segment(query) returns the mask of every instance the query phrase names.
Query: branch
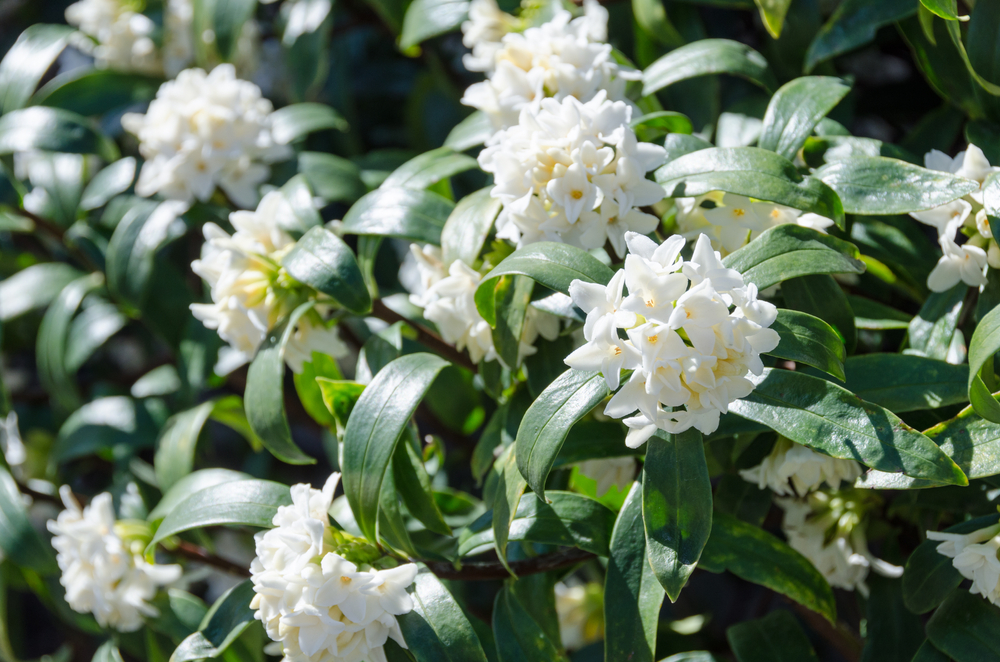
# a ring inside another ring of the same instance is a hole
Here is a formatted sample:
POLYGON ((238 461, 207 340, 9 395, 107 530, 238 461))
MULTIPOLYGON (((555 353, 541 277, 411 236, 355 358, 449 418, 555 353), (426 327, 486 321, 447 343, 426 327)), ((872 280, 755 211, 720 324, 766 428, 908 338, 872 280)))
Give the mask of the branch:
POLYGON ((37 226, 45 230, 61 242, 64 240, 65 230, 47 219, 41 217, 25 209, 12 207, 11 211, 32 221, 37 226))
POLYGON ((451 362, 467 369, 474 373, 478 371, 478 367, 471 361, 465 353, 459 351, 445 341, 437 334, 431 330, 397 313, 386 306, 380 299, 373 303, 372 316, 390 323, 402 322, 416 330, 417 336, 416 340, 451 362))
MULTIPOLYGON (((423 562, 436 576, 442 579, 473 581, 501 580, 509 578, 510 574, 499 561, 491 562, 475 562, 462 564, 457 568, 449 562, 429 562, 423 562)), ((594 553, 573 548, 563 551, 509 563, 511 570, 518 577, 542 573, 567 567, 595 558, 594 553)))
POLYGON ((250 577, 250 570, 246 567, 210 553, 204 549, 186 541, 180 540, 176 547, 167 551, 179 556, 208 565, 232 574, 245 577, 250 577))

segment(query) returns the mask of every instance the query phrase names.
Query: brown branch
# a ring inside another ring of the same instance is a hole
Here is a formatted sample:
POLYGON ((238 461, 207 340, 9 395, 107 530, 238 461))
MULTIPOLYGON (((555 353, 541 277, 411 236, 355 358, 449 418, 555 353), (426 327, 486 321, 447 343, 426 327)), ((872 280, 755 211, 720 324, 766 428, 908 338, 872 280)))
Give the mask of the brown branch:
MULTIPOLYGON (((499 561, 491 562, 474 562, 461 564, 458 568, 447 562, 428 562, 424 564, 438 577, 442 579, 472 581, 502 580, 512 576, 499 561)), ((509 563, 511 570, 518 577, 542 573, 568 567, 596 557, 593 553, 573 548, 563 551, 509 563)))
POLYGON ((377 300, 373 305, 371 315, 391 324, 399 322, 403 322, 415 330, 417 334, 417 342, 436 352, 449 361, 476 373, 479 369, 468 357, 465 353, 458 350, 446 342, 437 334, 431 330, 397 313, 389 308, 381 301, 377 300))
POLYGON ((63 241, 65 233, 64 229, 48 220, 22 208, 11 208, 11 211, 24 217, 30 220, 36 225, 48 232, 61 242, 63 241))
POLYGON ((180 540, 174 549, 169 549, 168 551, 178 556, 205 564, 235 575, 246 577, 250 577, 250 570, 246 567, 210 553, 204 549, 186 541, 180 540))

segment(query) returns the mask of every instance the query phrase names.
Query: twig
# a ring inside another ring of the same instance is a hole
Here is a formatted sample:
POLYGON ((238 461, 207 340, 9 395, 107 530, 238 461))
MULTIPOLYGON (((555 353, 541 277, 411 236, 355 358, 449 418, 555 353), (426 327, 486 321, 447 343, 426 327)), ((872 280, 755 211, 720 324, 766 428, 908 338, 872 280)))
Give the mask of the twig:
POLYGON ((415 329, 417 336, 416 340, 427 347, 453 363, 474 372, 478 371, 477 367, 464 353, 457 350, 446 342, 438 335, 429 329, 393 311, 380 300, 374 302, 371 315, 390 323, 402 322, 415 329))
POLYGON ((235 575, 249 577, 251 571, 246 567, 210 553, 204 549, 186 541, 180 540, 175 548, 167 550, 174 554, 185 558, 205 564, 235 575))
MULTIPOLYGON (((498 560, 494 562, 480 562, 464 563, 458 568, 447 562, 424 562, 438 578, 469 581, 477 581, 500 580, 509 578, 510 574, 498 560)), ((562 552, 558 552, 524 560, 509 562, 510 568, 519 577, 542 573, 567 567, 589 560, 596 556, 592 553, 573 548, 562 552)))
POLYGON ((24 217, 32 221, 36 225, 45 230, 61 242, 64 240, 65 230, 52 222, 29 211, 21 208, 11 208, 11 211, 24 217))

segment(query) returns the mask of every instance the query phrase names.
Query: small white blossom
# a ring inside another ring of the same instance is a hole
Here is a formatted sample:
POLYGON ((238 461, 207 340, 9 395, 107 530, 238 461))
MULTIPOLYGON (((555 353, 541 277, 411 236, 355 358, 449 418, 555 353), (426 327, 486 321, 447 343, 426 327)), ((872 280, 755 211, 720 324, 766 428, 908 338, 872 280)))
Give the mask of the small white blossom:
POLYGON ((18 417, 15 411, 11 410, 6 417, 0 417, 0 449, 8 466, 15 467, 23 464, 27 458, 26 449, 22 439, 18 424, 18 417))
POLYGON ((650 233, 659 225, 658 218, 639 209, 662 200, 664 193, 662 187, 646 178, 646 173, 660 165, 665 157, 665 150, 657 145, 638 142, 629 124, 632 108, 623 102, 608 100, 602 91, 584 104, 573 97, 542 100, 539 108, 522 110, 519 123, 494 135, 478 158, 483 170, 493 174, 495 183, 491 195, 504 204, 496 223, 497 237, 510 240, 519 247, 539 241, 556 241, 587 249, 599 248, 609 242, 619 256, 625 255, 625 232, 650 233))
POLYGON ((48 521, 48 528, 54 535, 52 543, 57 552, 57 562, 62 572, 60 583, 66 588, 66 599, 71 608, 82 613, 92 613, 100 625, 125 632, 138 630, 143 625, 143 616, 156 617, 159 611, 148 603, 155 595, 158 587, 177 581, 183 572, 178 565, 155 565, 147 563, 142 555, 144 545, 131 546, 114 531, 116 521, 110 493, 103 493, 94 498, 89 505, 82 509, 66 485, 59 492, 66 507, 56 519, 48 521))
POLYGON ((569 650, 577 650, 602 639, 604 635, 603 590, 600 584, 594 583, 585 584, 558 582, 554 588, 556 609, 561 640, 564 647, 569 650))
POLYGON ((939 553, 953 559, 953 565, 963 577, 972 581, 970 593, 981 595, 994 604, 1000 605, 1000 548, 1000 523, 966 534, 927 531, 927 539, 942 542, 936 548, 939 553))
POLYGON ((988 264, 987 253, 981 248, 967 243, 959 246, 948 233, 939 236, 939 241, 943 254, 927 278, 928 288, 936 292, 944 292, 961 282, 977 287, 987 284, 986 272, 988 264))
POLYGON ((462 23, 463 44, 473 52, 463 56, 463 63, 469 71, 491 72, 494 68, 496 52, 502 47, 501 40, 518 23, 516 18, 500 10, 495 0, 473 0, 469 5, 468 20, 462 23))
POLYGON ((129 113, 122 117, 123 128, 139 137, 141 154, 146 159, 136 185, 136 192, 143 196, 158 195, 187 202, 208 200, 218 186, 239 207, 253 207, 258 201, 257 187, 270 176, 269 164, 291 155, 290 148, 275 143, 271 134, 272 105, 253 83, 237 79, 235 69, 231 64, 218 65, 209 75, 200 69, 187 69, 161 87, 145 115, 129 113))
POLYGON ((581 462, 577 465, 580 473, 596 482, 596 496, 599 498, 605 494, 613 487, 623 492, 632 483, 636 474, 636 463, 632 457, 619 457, 615 458, 608 458, 594 459, 581 462))
POLYGON ((106 68, 123 71, 133 71, 156 75, 162 71, 155 43, 152 38, 156 28, 155 23, 148 17, 133 10, 134 4, 123 0, 81 0, 67 7, 65 14, 67 23, 76 27, 84 34, 96 41, 96 46, 87 40, 73 42, 94 55, 98 68, 106 68))
POLYGON ((861 465, 854 460, 846 460, 829 457, 779 435, 778 440, 771 452, 759 465, 739 472, 742 477, 762 489, 766 487, 781 495, 796 495, 803 496, 820 488, 824 483, 834 489, 838 489, 843 482, 852 485, 862 473, 861 465))
POLYGON ((755 285, 744 285, 741 274, 724 266, 705 235, 699 237, 689 262, 679 256, 685 240, 675 235, 659 246, 645 236, 630 232, 624 237, 629 249, 623 274, 612 279, 602 298, 599 287, 574 281, 569 290, 575 304, 588 315, 584 328, 586 343, 568 356, 564 362, 574 369, 600 371, 612 390, 618 389, 604 410, 605 415, 622 419, 630 429, 625 443, 632 449, 640 446, 659 429, 675 434, 694 427, 706 434, 714 432, 730 403, 749 394, 754 387, 747 374, 762 375, 761 353, 773 350, 780 338, 770 327, 776 317, 776 307, 758 299, 755 285), (619 389, 620 370, 633 370, 630 379, 619 389), (629 295, 622 298, 622 285, 626 285, 629 295), (620 338, 619 330, 626 331, 627 339, 620 338))

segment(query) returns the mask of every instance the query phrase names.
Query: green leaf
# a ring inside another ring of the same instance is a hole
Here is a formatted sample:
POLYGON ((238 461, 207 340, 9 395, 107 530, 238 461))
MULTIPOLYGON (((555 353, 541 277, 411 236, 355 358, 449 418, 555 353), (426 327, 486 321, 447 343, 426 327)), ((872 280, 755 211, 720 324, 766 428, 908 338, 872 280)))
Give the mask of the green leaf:
POLYGON ((97 131, 86 118, 71 112, 59 109, 40 107, 32 107, 10 112, 0 117, 0 155, 35 150, 66 153, 97 154, 109 160, 117 159, 115 146, 97 131))
POLYGON ((214 44, 216 52, 223 61, 232 62, 237 56, 237 43, 246 23, 252 19, 257 7, 257 0, 197 0, 194 4, 194 33, 200 35, 206 30, 210 30, 215 34, 214 44))
POLYGON ((156 425, 149 409, 149 403, 122 396, 110 396, 92 400, 74 411, 60 428, 57 442, 53 448, 50 460, 60 463, 94 454, 100 454, 118 461, 125 461, 140 450, 152 445, 156 435, 156 425))
POLYGON ((958 15, 957 0, 921 0, 921 4, 930 12, 938 16, 947 20, 953 20, 968 19, 958 15))
POLYGON ((292 504, 289 486, 270 481, 251 479, 224 482, 210 486, 192 494, 175 506, 163 519, 147 549, 151 551, 162 540, 185 531, 208 526, 235 525, 268 528, 272 527, 272 521, 280 506, 292 504))
POLYGON ((659 662, 722 662, 719 658, 706 651, 688 651, 690 652, 679 653, 666 658, 659 662))
POLYGON ((188 474, 181 478, 168 489, 155 507, 149 514, 147 519, 151 522, 164 518, 180 503, 196 492, 219 484, 252 478, 247 474, 242 472, 219 468, 212 468, 196 471, 188 474))
POLYGON ((34 24, 27 27, 0 62, 0 113, 8 113, 24 107, 34 92, 40 81, 64 49, 68 39, 74 30, 66 25, 34 24))
POLYGON ((929 641, 924 641, 913 658, 911 662, 951 662, 950 658, 938 649, 929 641))
POLYGON ((835 330, 822 320, 809 314, 779 308, 777 318, 770 328, 779 333, 780 341, 777 347, 767 354, 812 366, 842 380, 845 378, 844 369, 845 351, 843 343, 835 330))
POLYGON ((50 262, 31 265, 0 281, 0 321, 6 322, 32 311, 47 307, 67 285, 82 276, 81 272, 69 265, 61 262, 50 262))
POLYGON ((159 250, 185 232, 187 228, 184 223, 176 223, 177 203, 167 202, 158 204, 152 201, 143 201, 132 207, 118 224, 108 244, 106 271, 109 291, 116 299, 126 302, 135 310, 141 310, 145 308, 154 280, 156 257, 159 250))
MULTIPOLYGON (((339 380, 344 378, 336 361, 331 355, 313 352, 311 360, 303 363, 301 372, 293 374, 293 381, 295 385, 297 395, 307 413, 317 422, 324 427, 334 429, 337 424, 332 412, 328 409, 318 380, 339 380)), ((343 422, 346 423, 346 415, 343 422)))
POLYGON ((740 623, 729 628, 726 633, 727 637, 738 662, 818 662, 818 658, 810 643, 808 638, 789 611, 775 611, 763 618, 740 623))
MULTIPOLYGON (((768 489, 762 489, 737 475, 727 473, 720 477, 714 495, 714 506, 716 513, 725 513, 757 526, 761 526, 771 507, 773 500, 773 493, 768 489)), ((748 453, 740 455, 737 467, 753 466, 765 451, 770 449, 769 445, 752 444, 750 448, 754 450, 758 447, 762 449, 759 454, 748 453), (745 461, 744 457, 749 454, 754 454, 753 461, 745 461)))
POLYGON ((711 74, 726 74, 744 78, 768 91, 777 88, 776 81, 764 57, 750 47, 735 41, 724 39, 702 39, 676 49, 656 60, 645 69, 642 76, 643 88, 642 95, 647 96, 680 81, 711 74))
POLYGON ((527 484, 539 497, 544 498, 546 480, 567 436, 574 425, 611 393, 602 374, 568 369, 542 392, 527 410, 518 429, 516 443, 517 465, 527 484))
POLYGON ((812 274, 786 280, 782 283, 782 291, 786 305, 790 308, 818 317, 833 327, 842 339, 847 353, 852 353, 855 349, 857 341, 857 333, 854 321, 854 314, 840 285, 831 276, 824 274, 812 274))
MULTIPOLYGON (((809 76, 794 79, 780 88, 768 104, 759 141, 759 147, 776 152, 788 160, 794 159, 798 152, 817 125, 850 91, 850 86, 838 78, 830 77, 809 76)), ((785 8, 789 2, 784 0, 785 8)), ((757 0, 764 3, 768 0, 757 0)), ((765 9, 761 6, 762 15, 765 9)))
POLYGON ((874 330, 903 329, 907 328, 911 319, 910 315, 891 307, 864 297, 847 294, 848 303, 855 314, 855 324, 858 329, 874 330))
POLYGON ((792 440, 835 458, 854 459, 877 470, 927 479, 945 484, 966 485, 968 480, 956 464, 930 439, 905 425, 891 412, 860 399, 849 391, 825 380, 792 371, 765 369, 762 375, 748 377, 757 386, 750 395, 731 404, 730 410, 743 417, 763 424, 792 440))
POLYGON ((492 331, 492 340, 500 359, 508 366, 519 366, 521 340, 532 294, 535 284, 533 280, 525 276, 510 275, 500 277, 495 284, 493 309, 496 313, 495 325, 492 331))
POLYGON ((425 189, 456 174, 478 167, 476 159, 456 151, 449 147, 441 147, 421 154, 408 161, 395 170, 385 179, 380 188, 387 189, 399 187, 415 189, 425 189))
POLYGON ((993 356, 1000 348, 1000 307, 996 307, 984 316, 976 327, 969 345, 968 398, 977 414, 994 423, 1000 423, 1000 404, 995 400, 983 379, 984 375, 992 377, 993 371, 993 356))
POLYGON ((947 292, 934 292, 929 295, 917 315, 911 321, 908 328, 908 340, 911 351, 927 357, 944 360, 948 357, 949 349, 958 324, 964 301, 969 287, 963 283, 959 283, 947 292))
POLYGON ((500 662, 559 662, 565 659, 560 653, 557 647, 518 600, 507 585, 497 595, 494 605, 492 623, 500 662))
POLYGON ((996 96, 1000 94, 1000 59, 996 51, 995 37, 1000 25, 1000 9, 993 3, 986 3, 978 7, 971 6, 971 18, 966 36, 967 49, 962 46, 961 33, 958 22, 952 21, 946 22, 946 27, 961 55, 965 60, 969 71, 975 81, 991 95, 996 96))
POLYGON ((392 462, 396 491, 403 501, 411 515, 431 531, 448 536, 452 536, 452 530, 444 520, 443 516, 434 499, 431 483, 421 458, 414 449, 412 444, 405 441, 397 446, 392 462))
POLYGON ((881 27, 903 19, 915 13, 918 4, 911 0, 881 0, 874 2, 867 0, 845 0, 837 8, 809 46, 804 67, 806 73, 810 72, 816 65, 831 58, 864 45, 874 40, 877 30, 881 27))
POLYGON ((852 357, 845 364, 846 388, 863 400, 879 405, 895 413, 932 409, 962 403, 967 400, 966 389, 967 367, 952 365, 939 360, 913 355, 875 353, 852 357))
POLYGON ((712 527, 712 491, 705 459, 703 436, 694 429, 675 435, 657 434, 648 441, 643 477, 642 512, 646 535, 647 558, 656 578, 665 590, 671 602, 675 602, 698 562, 712 527))
POLYGON ((826 273, 863 273, 866 268, 855 245, 814 230, 796 225, 788 224, 769 229, 745 246, 727 256, 723 261, 726 267, 735 269, 743 275, 745 281, 754 283, 762 290, 786 280, 804 275, 826 273))
POLYGON ((300 319, 312 309, 313 303, 308 301, 295 309, 288 318, 270 331, 262 344, 248 369, 245 396, 247 418, 253 431, 261 440, 265 448, 280 460, 292 464, 314 464, 316 460, 302 452, 293 441, 285 412, 283 381, 285 370, 284 349, 300 319))
POLYGON ((792 163, 783 157, 770 151, 755 147, 717 148, 699 150, 679 157, 655 171, 655 180, 663 186, 668 197, 689 197, 702 195, 714 191, 722 191, 777 203, 807 212, 812 212, 834 220, 838 227, 844 228, 844 209, 835 191, 818 179, 808 176, 803 177, 792 163))
POLYGON ((514 448, 508 447, 505 457, 501 456, 494 465, 497 471, 498 478, 494 496, 492 524, 495 545, 498 557, 508 571, 514 574, 508 563, 507 554, 507 546, 511 527, 527 484, 517 467, 514 448))
POLYGON ((670 111, 655 111, 641 116, 631 121, 630 125, 641 141, 651 142, 664 135, 677 134, 687 135, 692 132, 693 127, 690 119, 681 113, 670 111))
POLYGON ((603 284, 607 284, 613 276, 613 271, 586 251, 564 244, 552 242, 538 242, 517 250, 503 260, 484 277, 476 293, 476 305, 484 319, 493 326, 497 324, 493 293, 500 275, 525 275, 543 286, 568 295, 569 286, 573 280, 603 284))
POLYGON ((642 484, 638 480, 633 485, 619 514, 612 532, 605 584, 604 606, 605 630, 604 656, 606 660, 629 660, 633 662, 654 662, 657 628, 664 592, 647 561, 645 532, 642 516, 642 484))
POLYGON ((367 189, 361 178, 361 172, 357 165, 346 159, 330 154, 311 152, 303 152, 298 155, 299 171, 305 178, 316 195, 329 202, 352 203, 365 195, 367 189))
POLYGON ((400 628, 411 652, 418 662, 487 662, 487 657, 472 625, 459 604, 443 584, 431 572, 423 571, 416 576, 411 594, 413 601, 413 611, 397 617, 400 628))
POLYGON ((193 660, 220 657, 229 647, 254 621, 254 612, 249 605, 255 594, 254 587, 250 579, 246 579, 220 596, 205 616, 200 629, 183 640, 171 656, 170 662, 186 662, 193 660))
POLYGON ((344 489, 360 529, 369 540, 376 541, 375 528, 382 482, 400 435, 436 376, 449 363, 438 357, 423 352, 400 357, 383 368, 361 394, 350 416, 344 437, 343 458, 343 479, 344 489))
POLYGON ((44 85, 32 99, 33 105, 59 108, 89 117, 103 115, 122 110, 129 106, 146 103, 155 97, 159 88, 164 82, 162 78, 107 69, 84 68, 63 72, 44 85))
POLYGON ((925 433, 931 438, 966 471, 970 478, 986 477, 1000 473, 1000 426, 978 416, 971 407, 967 407, 954 418, 929 429, 925 433))
POLYGON ((403 22, 402 31, 400 38, 400 48, 407 50, 430 38, 449 32, 460 25, 468 17, 469 0, 414 0, 407 9, 403 22))
POLYGON ((316 381, 321 391, 324 404, 335 419, 340 429, 345 429, 351 412, 356 404, 358 399, 366 386, 356 382, 344 380, 333 380, 317 376, 316 381))
POLYGON ((866 215, 884 215, 901 214, 929 209, 946 204, 979 189, 978 183, 947 173, 930 170, 896 159, 879 156, 866 156, 858 155, 826 164, 813 174, 835 190, 843 203, 843 208, 848 213, 866 215))
POLYGON ((271 116, 271 130, 274 141, 279 144, 288 144, 305 137, 311 133, 324 130, 348 131, 350 127, 344 118, 330 106, 319 103, 299 103, 287 106, 276 111, 271 116))
POLYGON ((779 39, 791 1, 792 0, 755 0, 759 10, 762 22, 770 35, 775 39, 779 39))
POLYGON ((130 188, 135 178, 137 164, 133 157, 126 157, 115 162, 102 169, 84 189, 79 205, 80 209, 87 211, 93 210, 103 206, 114 197, 124 192, 130 188))
POLYGON ((1000 644, 994 635, 1000 628, 1000 609, 986 601, 982 596, 972 594, 961 588, 954 590, 931 617, 926 626, 927 636, 934 646, 958 662, 979 662, 1000 658, 1000 644))
POLYGON ((284 216, 278 219, 279 224, 294 237, 298 239, 309 230, 323 225, 322 217, 315 206, 313 193, 305 176, 300 174, 292 177, 281 187, 281 192, 293 211, 291 216, 284 216))
POLYGON ((442 230, 446 220, 454 208, 454 204, 436 193, 425 190, 405 188, 381 188, 367 194, 352 206, 343 219, 343 231, 349 234, 372 235, 396 237, 414 241, 439 245, 442 230))
MULTIPOLYGON (((914 613, 919 614, 926 613, 939 606, 953 589, 957 588, 964 579, 952 563, 953 559, 940 553, 936 549, 940 542, 932 540, 925 540, 919 544, 906 561, 902 582, 902 596, 907 608, 914 613)), ((997 523, 999 517, 994 514, 969 520, 945 529, 946 533, 969 534, 997 523)))
POLYGON ((52 574, 59 571, 50 545, 44 542, 31 524, 25 503, 14 479, 4 465, 0 467, 0 547, 5 557, 22 567, 30 568, 43 574, 52 574))
POLYGON ((870 588, 867 609, 867 628, 864 647, 861 658, 861 662, 911 662, 920 645, 923 628, 920 619, 905 608, 901 593, 901 583, 899 579, 888 578, 872 572, 866 581, 870 588))
POLYGON ((356 314, 364 314, 371 309, 372 302, 354 254, 344 241, 324 227, 314 227, 304 234, 282 261, 282 265, 293 278, 333 298, 339 305, 356 314))
POLYGON ((449 265, 457 259, 468 265, 473 265, 477 259, 484 243, 502 206, 501 201, 490 196, 492 187, 486 187, 461 199, 449 216, 442 230, 441 241, 444 264, 449 265))
POLYGON ((482 144, 493 134, 494 130, 488 116, 483 111, 475 111, 454 127, 449 133, 445 140, 444 145, 456 151, 463 151, 482 144))

